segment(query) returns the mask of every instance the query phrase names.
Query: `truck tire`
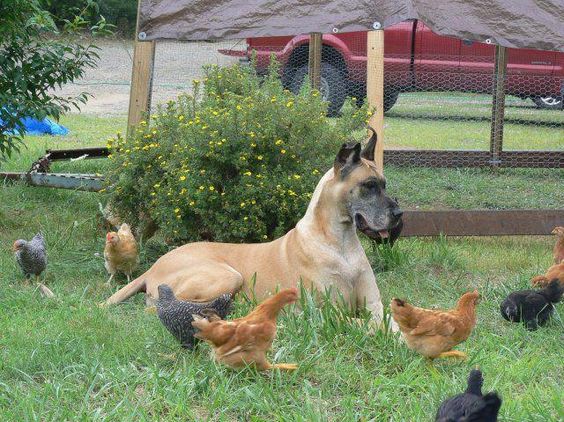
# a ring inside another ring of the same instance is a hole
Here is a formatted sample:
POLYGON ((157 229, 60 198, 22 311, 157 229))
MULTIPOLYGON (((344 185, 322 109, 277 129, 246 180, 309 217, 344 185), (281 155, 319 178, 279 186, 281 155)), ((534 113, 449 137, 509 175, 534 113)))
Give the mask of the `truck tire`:
POLYGON ((533 102, 537 105, 538 108, 555 110, 559 110, 563 109, 563 98, 560 96, 539 96, 535 97, 532 97, 533 102))
MULTIPOLYGON (((323 99, 329 102, 327 116, 332 117, 337 116, 348 94, 348 81, 340 70, 331 64, 323 61, 321 65, 320 88, 323 99)), ((290 82, 289 88, 295 95, 299 92, 308 73, 308 65, 303 65, 296 69, 290 82)))
POLYGON ((396 89, 385 89, 384 92, 384 112, 388 111, 394 106, 398 99, 399 95, 399 91, 396 89))
MULTIPOLYGON (((399 95, 399 91, 395 88, 391 88, 385 87, 384 90, 384 112, 388 111, 394 106, 398 99, 399 95)), ((366 95, 366 91, 364 91, 358 95, 356 103, 359 108, 364 104, 366 95)))

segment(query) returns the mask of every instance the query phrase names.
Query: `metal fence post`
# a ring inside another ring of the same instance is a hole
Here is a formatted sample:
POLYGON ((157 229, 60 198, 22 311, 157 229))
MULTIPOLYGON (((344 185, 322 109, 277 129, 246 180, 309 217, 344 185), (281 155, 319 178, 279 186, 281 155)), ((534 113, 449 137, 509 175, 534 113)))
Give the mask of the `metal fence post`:
POLYGON ((491 166, 498 166, 501 161, 501 156, 503 149, 503 132, 505 101, 505 79, 507 63, 507 56, 505 47, 497 45, 495 52, 495 66, 493 78, 493 93, 492 116, 490 142, 491 162, 491 166))
POLYGON ((140 0, 139 0, 138 7, 136 33, 132 71, 129 106, 128 113, 127 136, 129 136, 133 130, 150 111, 155 51, 155 41, 142 41, 144 34, 139 32, 140 0))
POLYGON ((309 50, 308 63, 308 71, 310 79, 311 88, 319 90, 320 84, 321 69, 322 51, 322 34, 315 32, 310 34, 309 50))

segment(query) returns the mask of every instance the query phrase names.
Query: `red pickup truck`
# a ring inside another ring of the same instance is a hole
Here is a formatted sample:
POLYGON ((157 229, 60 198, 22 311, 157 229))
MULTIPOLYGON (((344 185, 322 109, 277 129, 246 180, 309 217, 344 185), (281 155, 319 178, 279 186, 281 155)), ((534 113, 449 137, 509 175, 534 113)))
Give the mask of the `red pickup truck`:
MULTIPOLYGON (((482 93, 492 92, 492 80, 494 65, 494 45, 436 35, 428 27, 418 20, 410 20, 395 25, 385 29, 385 112, 395 104, 400 92, 421 91, 452 91, 482 93)), ((323 34, 323 41, 320 91, 330 104, 328 113, 336 114, 347 96, 365 98, 366 86, 366 35, 360 32, 337 34, 323 34)), ((522 98, 531 98, 540 108, 562 109, 564 90, 564 53, 559 52, 524 49, 508 49, 506 93, 522 98)), ((256 66, 259 73, 266 72, 271 54, 275 54, 282 67, 281 77, 285 87, 295 92, 300 89, 308 70, 308 35, 276 37, 247 38, 247 50, 219 50, 224 54, 241 57, 246 62, 256 52, 256 66)))

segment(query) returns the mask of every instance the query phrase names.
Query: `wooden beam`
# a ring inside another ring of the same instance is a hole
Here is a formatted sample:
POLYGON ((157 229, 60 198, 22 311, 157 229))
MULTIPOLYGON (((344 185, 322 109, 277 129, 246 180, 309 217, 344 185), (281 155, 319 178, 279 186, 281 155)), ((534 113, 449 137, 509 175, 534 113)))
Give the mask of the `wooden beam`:
POLYGON ((131 82, 129 108, 128 113, 127 136, 131 134, 133 129, 145 118, 148 118, 150 111, 153 75, 155 51, 155 41, 139 41, 143 37, 138 33, 141 0, 138 1, 137 19, 131 82))
POLYGON ((375 110, 369 121, 369 125, 376 130, 378 141, 375 149, 374 160, 378 169, 383 171, 384 135, 384 116, 383 112, 384 96, 384 30, 367 31, 367 99, 369 107, 375 110))
POLYGON ((493 93, 492 114, 490 144, 490 151, 492 155, 492 165, 496 166, 500 163, 500 158, 503 148, 503 127, 504 119, 505 97, 505 79, 507 64, 507 56, 505 47, 497 45, 495 51, 495 65, 493 83, 493 93))
POLYGON ((322 34, 315 32, 310 34, 309 50, 308 65, 308 72, 310 79, 310 83, 312 88, 318 90, 320 89, 321 64, 322 56, 322 34))
POLYGON ((533 210, 454 210, 432 211, 405 211, 403 216, 404 226, 401 236, 409 237, 414 236, 437 236, 441 234, 453 236, 492 236, 515 235, 549 235, 554 227, 564 224, 564 209, 546 210, 537 209, 533 210))

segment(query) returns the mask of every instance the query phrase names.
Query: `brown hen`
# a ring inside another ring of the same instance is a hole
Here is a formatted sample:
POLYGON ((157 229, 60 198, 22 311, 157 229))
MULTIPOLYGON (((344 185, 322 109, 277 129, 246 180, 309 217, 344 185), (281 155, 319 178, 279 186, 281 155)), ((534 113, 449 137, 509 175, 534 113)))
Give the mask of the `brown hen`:
POLYGON ((479 297, 478 291, 466 293, 459 299, 455 308, 451 310, 432 310, 415 307, 403 300, 395 298, 391 300, 391 309, 393 318, 397 322, 409 348, 431 359, 442 357, 455 357, 466 358, 466 354, 451 348, 466 340, 470 335, 476 323, 476 314, 475 310, 479 297))
POLYGON ((563 287, 564 285, 564 262, 560 262, 562 263, 556 264, 551 266, 544 275, 535 276, 532 280, 532 286, 537 287, 544 288, 548 286, 552 280, 557 279, 563 287))
POLYGON ((554 228, 551 233, 557 236, 557 241, 553 249, 553 256, 555 264, 559 264, 564 261, 564 227, 560 226, 554 228))
POLYGON ((194 336, 205 341, 211 345, 214 351, 214 356, 217 361, 235 369, 241 368, 249 365, 254 366, 260 371, 275 368, 290 370, 298 369, 296 364, 271 364, 266 357, 266 352, 270 349, 276 334, 276 318, 281 309, 288 304, 295 302, 298 298, 298 291, 294 288, 283 290, 262 302, 251 313, 244 317, 228 321, 222 320, 210 310, 202 311, 206 318, 194 314, 192 325, 199 330, 194 336))
POLYGON ((106 236, 106 242, 104 252, 105 266, 110 276, 107 282, 109 284, 117 272, 120 271, 126 274, 129 283, 132 274, 139 263, 137 243, 132 233, 128 224, 123 223, 117 232, 109 232, 106 236))

